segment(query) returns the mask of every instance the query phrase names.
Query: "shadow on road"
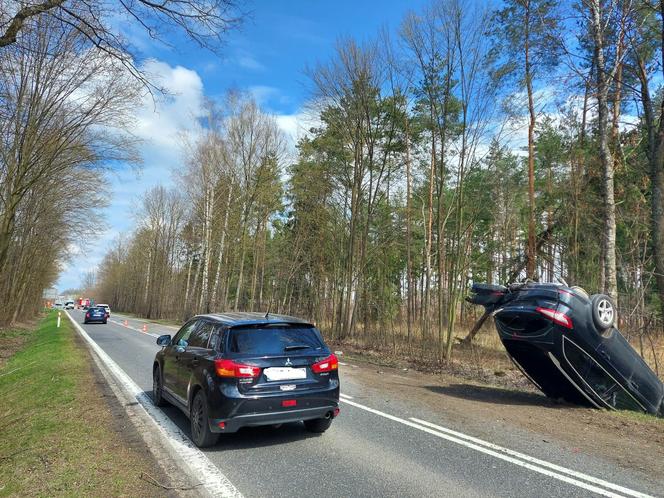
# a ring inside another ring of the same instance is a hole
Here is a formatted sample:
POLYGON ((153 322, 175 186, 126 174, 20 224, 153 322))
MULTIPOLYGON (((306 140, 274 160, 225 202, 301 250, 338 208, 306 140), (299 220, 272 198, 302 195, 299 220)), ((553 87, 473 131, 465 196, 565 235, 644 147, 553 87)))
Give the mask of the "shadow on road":
MULTIPOLYGON (((229 434, 222 434, 217 445, 211 448, 207 448, 206 451, 227 451, 259 448, 285 444, 306 439, 320 437, 320 434, 311 433, 305 430, 304 425, 300 422, 282 424, 279 428, 271 426, 250 427, 242 428, 238 432, 229 434)), ((178 408, 171 406, 160 408, 178 427, 185 434, 190 438, 190 421, 178 408)), ((152 399, 152 391, 144 391, 148 398, 152 399)))
POLYGON ((284 424, 279 427, 266 426, 256 427, 248 427, 240 429, 237 433, 227 434, 221 436, 217 445, 210 450, 214 451, 228 451, 261 448, 279 445, 284 445, 293 442, 320 437, 320 434, 311 433, 305 430, 304 425, 300 422, 284 424))
MULTIPOLYGON (((468 384, 452 384, 445 386, 424 386, 424 388, 432 392, 467 400, 498 404, 508 405, 554 407, 561 407, 563 403, 551 399, 539 394, 498 388, 487 386, 480 386, 468 384)), ((564 406, 573 406, 565 404, 564 406)))

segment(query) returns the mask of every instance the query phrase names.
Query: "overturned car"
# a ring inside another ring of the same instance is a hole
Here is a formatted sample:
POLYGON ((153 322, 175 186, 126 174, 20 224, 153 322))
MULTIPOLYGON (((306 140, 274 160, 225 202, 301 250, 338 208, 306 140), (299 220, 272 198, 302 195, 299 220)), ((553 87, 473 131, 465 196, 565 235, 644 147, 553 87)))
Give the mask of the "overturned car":
POLYGON ((600 294, 590 296, 581 288, 557 284, 528 282, 505 286, 485 284, 473 284, 468 301, 485 307, 486 312, 492 314, 501 340, 514 364, 546 395, 552 398, 561 398, 573 403, 611 409, 640 411, 664 417, 664 385, 616 328, 616 311, 610 297, 600 294))

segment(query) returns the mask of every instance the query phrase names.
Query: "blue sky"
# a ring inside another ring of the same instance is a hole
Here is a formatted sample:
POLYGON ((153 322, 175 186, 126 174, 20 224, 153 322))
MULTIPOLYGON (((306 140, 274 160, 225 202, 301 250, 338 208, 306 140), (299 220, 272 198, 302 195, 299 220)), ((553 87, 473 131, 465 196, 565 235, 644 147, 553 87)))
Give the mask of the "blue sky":
POLYGON ((95 269, 112 241, 121 234, 130 232, 135 222, 134 214, 144 191, 158 184, 172 185, 174 174, 181 165, 180 136, 195 129, 197 119, 202 116, 203 97, 220 98, 229 88, 250 91, 266 111, 273 113, 285 132, 296 138, 300 129, 306 129, 308 124, 299 122, 299 114, 310 93, 304 68, 330 58, 338 39, 349 36, 361 41, 374 38, 382 26, 396 30, 408 10, 418 11, 426 4, 426 0, 318 1, 304 0, 282 1, 256 0, 247 6, 253 12, 238 31, 230 32, 218 54, 201 49, 177 37, 169 41, 174 48, 156 43, 134 28, 126 29, 125 34, 139 51, 148 69, 169 91, 170 97, 159 101, 156 106, 147 98, 142 107, 136 110, 134 133, 144 140, 141 149, 143 160, 141 169, 119 166, 109 176, 108 207, 99 211, 109 229, 93 239, 72 247, 56 285, 60 290, 78 287, 85 272, 95 269))

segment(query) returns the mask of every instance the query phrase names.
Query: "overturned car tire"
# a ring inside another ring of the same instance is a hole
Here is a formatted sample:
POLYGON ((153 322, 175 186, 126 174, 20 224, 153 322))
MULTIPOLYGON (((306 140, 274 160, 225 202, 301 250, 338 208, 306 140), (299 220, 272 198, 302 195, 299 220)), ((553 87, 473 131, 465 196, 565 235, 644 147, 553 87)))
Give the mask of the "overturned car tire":
POLYGON ((609 296, 602 294, 596 294, 591 297, 592 311, 592 316, 594 324, 600 332, 603 332, 613 328, 616 323, 617 313, 616 308, 612 300, 609 296))

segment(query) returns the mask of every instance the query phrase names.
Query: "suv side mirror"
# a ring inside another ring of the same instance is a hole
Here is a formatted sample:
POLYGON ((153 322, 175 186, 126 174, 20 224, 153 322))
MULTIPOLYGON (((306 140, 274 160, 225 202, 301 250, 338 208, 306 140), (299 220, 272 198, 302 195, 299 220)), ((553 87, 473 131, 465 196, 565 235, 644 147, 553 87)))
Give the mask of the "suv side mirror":
POLYGON ((157 345, 162 346, 167 346, 171 344, 171 335, 162 335, 158 337, 156 341, 157 345))

